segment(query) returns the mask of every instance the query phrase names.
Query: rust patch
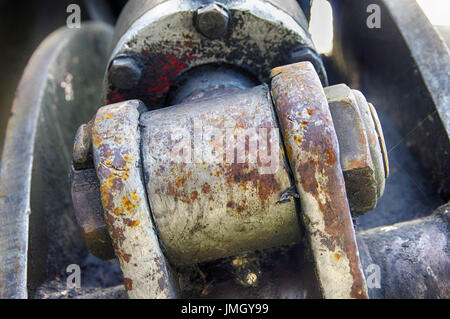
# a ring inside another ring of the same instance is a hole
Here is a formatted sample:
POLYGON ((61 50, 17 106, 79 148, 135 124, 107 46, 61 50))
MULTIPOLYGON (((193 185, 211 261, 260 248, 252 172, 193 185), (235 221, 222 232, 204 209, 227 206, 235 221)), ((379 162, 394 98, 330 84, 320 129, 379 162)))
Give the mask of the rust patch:
POLYGON ((125 288, 127 292, 133 290, 133 280, 129 278, 124 278, 124 282, 125 288))
POLYGON ((329 164, 333 164, 335 163, 337 159, 336 155, 333 151, 327 150, 324 151, 324 152, 327 157, 326 162, 329 164))
POLYGON ((124 232, 124 228, 122 227, 118 227, 115 225, 116 217, 112 214, 108 212, 105 212, 106 221, 108 226, 109 232, 114 245, 118 246, 122 245, 125 239, 124 232))
POLYGON ((125 211, 129 213, 134 211, 136 208, 136 204, 131 201, 127 196, 124 196, 122 197, 121 206, 124 210, 125 211))
POLYGON ((168 182, 167 189, 167 190, 166 194, 170 196, 175 196, 176 194, 175 189, 172 183, 170 182, 168 182))
POLYGON ((191 191, 191 200, 193 201, 197 199, 198 197, 198 193, 197 191, 193 191, 192 193, 191 191))
POLYGON ((229 208, 233 210, 233 211, 239 215, 241 215, 245 213, 246 211, 245 206, 245 202, 240 203, 242 204, 237 204, 233 201, 228 201, 227 204, 227 208, 229 208))
POLYGON ((227 177, 227 183, 237 184, 245 190, 247 189, 247 184, 250 183, 257 191, 259 197, 263 202, 275 194, 278 194, 281 190, 280 186, 278 182, 275 178, 273 174, 268 174, 260 175, 257 169, 253 169, 249 170, 249 166, 248 163, 237 163, 229 165, 225 168, 225 173, 227 177))
POLYGON ((205 183, 202 187, 202 193, 205 194, 209 194, 211 191, 211 186, 207 183, 205 183))
POLYGON ((140 225, 140 221, 138 220, 133 220, 126 218, 124 218, 123 221, 124 224, 129 227, 134 228, 140 225))
POLYGON ((186 183, 188 179, 186 176, 178 176, 177 178, 176 176, 175 182, 175 186, 179 188, 183 187, 186 183))

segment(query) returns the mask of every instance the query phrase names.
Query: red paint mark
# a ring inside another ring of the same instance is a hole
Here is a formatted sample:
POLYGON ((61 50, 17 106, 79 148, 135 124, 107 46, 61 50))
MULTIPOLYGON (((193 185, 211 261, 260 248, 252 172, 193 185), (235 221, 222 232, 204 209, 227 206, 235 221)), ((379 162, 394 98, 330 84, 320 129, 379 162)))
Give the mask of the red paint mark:
MULTIPOLYGON (((147 62, 148 68, 143 73, 143 77, 138 87, 126 91, 118 90, 113 88, 107 95, 107 104, 111 104, 137 98, 143 101, 148 107, 157 106, 161 106, 163 103, 162 99, 168 91, 173 83, 181 72, 185 71, 190 61, 198 58, 189 51, 186 52, 180 57, 173 53, 167 54, 157 54, 145 50, 142 54, 143 60, 147 62)), ((181 50, 174 49, 173 52, 177 52, 181 50)))
POLYGON ((133 288, 133 283, 132 279, 128 278, 124 278, 124 283, 126 291, 131 291, 133 288))
POLYGON ((333 151, 325 150, 324 152, 327 156, 328 157, 327 162, 329 164, 334 164, 336 161, 336 157, 333 151))
POLYGON ((185 53, 184 58, 180 58, 174 54, 160 55, 154 58, 152 63, 149 69, 149 73, 155 76, 146 80, 147 92, 153 95, 160 96, 164 94, 169 89, 172 84, 172 82, 177 76, 181 72, 185 69, 189 61, 195 58, 189 51, 185 53))
POLYGON ((126 95, 115 90, 108 92, 107 100, 107 104, 112 104, 122 102, 127 100, 127 99, 126 95))

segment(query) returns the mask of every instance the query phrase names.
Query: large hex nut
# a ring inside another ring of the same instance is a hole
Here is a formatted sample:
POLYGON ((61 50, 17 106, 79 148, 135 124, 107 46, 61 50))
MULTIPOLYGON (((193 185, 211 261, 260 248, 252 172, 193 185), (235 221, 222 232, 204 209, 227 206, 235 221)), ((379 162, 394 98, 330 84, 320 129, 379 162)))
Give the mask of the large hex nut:
POLYGON ((379 191, 378 183, 375 172, 376 170, 373 162, 367 130, 366 118, 361 113, 357 98, 355 96, 354 91, 344 84, 337 85, 325 88, 325 91, 329 105, 339 143, 341 165, 345 180, 347 195, 353 215, 358 215, 372 210, 376 207, 379 191))
POLYGON ((367 102, 363 94, 356 90, 352 90, 355 97, 365 125, 370 150, 375 172, 375 177, 377 181, 377 187, 378 199, 383 195, 385 186, 385 179, 387 179, 389 175, 389 165, 383 133, 375 108, 371 104, 367 102))

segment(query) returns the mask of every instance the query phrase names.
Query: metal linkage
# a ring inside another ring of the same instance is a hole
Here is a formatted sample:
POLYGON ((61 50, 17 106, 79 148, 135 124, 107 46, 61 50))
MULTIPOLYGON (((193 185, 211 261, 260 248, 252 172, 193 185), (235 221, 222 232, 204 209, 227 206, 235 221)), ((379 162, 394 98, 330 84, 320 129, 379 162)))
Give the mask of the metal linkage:
MULTIPOLYGON (((133 280, 133 289, 129 294, 136 297, 168 297, 177 289, 170 285, 167 266, 158 268, 151 256, 164 260, 154 233, 155 227, 165 254, 172 265, 189 265, 301 241, 299 215, 303 219, 316 264, 318 278, 324 298, 367 298, 367 292, 361 267, 345 188, 354 189, 360 182, 351 175, 352 170, 365 172, 367 185, 352 202, 358 203, 354 211, 360 212, 376 204, 378 183, 370 149, 368 127, 374 128, 373 118, 367 125, 359 110, 355 97, 347 101, 351 110, 349 119, 340 115, 347 110, 337 99, 334 90, 354 92, 343 86, 328 89, 328 101, 312 63, 304 62, 274 69, 271 90, 265 85, 239 90, 222 89, 211 95, 197 94, 195 98, 188 94, 187 102, 168 108, 145 112, 145 106, 133 101, 103 107, 98 112, 93 126, 91 139, 76 139, 92 142, 106 222, 125 277, 133 280), (340 165, 352 157, 365 159, 362 167, 340 165), (153 288, 159 277, 165 283, 163 293, 153 288), (162 276, 143 276, 153 269, 162 276), (342 134, 345 128, 360 135, 342 134), (346 147, 353 140, 359 148, 346 147), (345 139, 340 150, 337 138, 345 139)), ((374 141, 381 159, 380 135, 374 141)), ((90 148, 77 146, 74 150, 90 148)))
POLYGON ((176 290, 171 282, 169 268, 161 249, 151 216, 142 179, 142 173, 140 169, 140 136, 138 128, 139 122, 139 110, 140 102, 135 100, 115 105, 111 105, 101 108, 97 113, 92 130, 92 141, 95 166, 100 182, 100 189, 105 218, 112 241, 114 249, 123 273, 125 287, 130 298, 169 298, 175 296, 176 290))
POLYGON ((364 275, 360 263, 353 225, 345 190, 344 178, 341 170, 338 141, 326 98, 316 72, 311 63, 301 63, 277 68, 272 71, 272 93, 279 120, 281 125, 288 158, 294 175, 302 206, 302 214, 309 238, 316 266, 320 287, 325 298, 368 298, 364 275))

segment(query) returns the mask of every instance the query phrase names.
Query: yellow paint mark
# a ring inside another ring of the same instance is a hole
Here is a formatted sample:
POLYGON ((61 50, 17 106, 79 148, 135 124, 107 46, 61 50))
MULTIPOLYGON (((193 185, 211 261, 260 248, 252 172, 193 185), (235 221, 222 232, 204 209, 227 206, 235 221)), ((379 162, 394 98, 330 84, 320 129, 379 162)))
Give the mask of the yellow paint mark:
POLYGON ((139 220, 135 220, 135 222, 134 220, 131 226, 133 228, 134 228, 140 225, 140 221, 139 220))
POLYGON ((100 137, 96 136, 93 141, 95 146, 96 147, 98 148, 102 142, 102 139, 100 137))
POLYGON ((134 162, 134 158, 133 156, 125 155, 124 155, 124 159, 126 162, 127 163, 132 164, 133 160, 134 162))
POLYGON ((296 135, 294 136, 294 140, 297 144, 301 144, 303 140, 302 139, 302 138, 296 135))
POLYGON ((122 209, 118 208, 115 208, 113 212, 115 214, 113 215, 120 216, 122 213, 122 209))
POLYGON ((128 197, 124 196, 123 196, 121 204, 121 206, 124 210, 128 212, 132 212, 136 207, 136 203, 135 205, 128 197))

